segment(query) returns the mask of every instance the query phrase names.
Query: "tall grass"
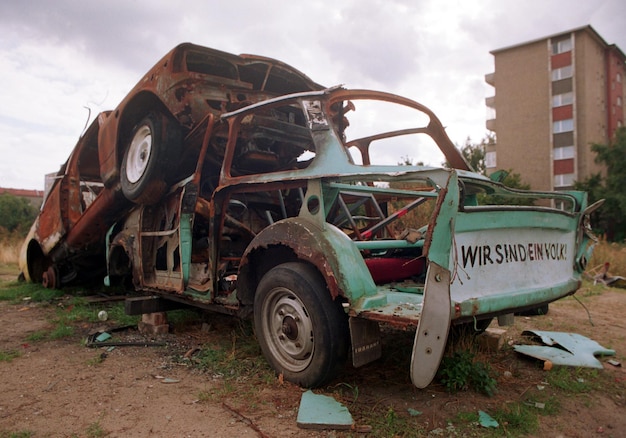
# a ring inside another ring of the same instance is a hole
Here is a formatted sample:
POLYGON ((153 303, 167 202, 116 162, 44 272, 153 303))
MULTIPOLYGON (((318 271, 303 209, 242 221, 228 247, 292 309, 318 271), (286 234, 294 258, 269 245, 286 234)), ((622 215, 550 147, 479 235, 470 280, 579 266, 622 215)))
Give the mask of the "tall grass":
POLYGON ((612 243, 605 241, 599 241, 596 245, 591 259, 588 266, 589 270, 596 268, 607 262, 610 263, 609 272, 612 275, 626 276, 626 245, 618 243, 612 243))
POLYGON ((22 239, 2 239, 0 242, 0 264, 17 264, 19 259, 19 254, 22 243, 22 239))

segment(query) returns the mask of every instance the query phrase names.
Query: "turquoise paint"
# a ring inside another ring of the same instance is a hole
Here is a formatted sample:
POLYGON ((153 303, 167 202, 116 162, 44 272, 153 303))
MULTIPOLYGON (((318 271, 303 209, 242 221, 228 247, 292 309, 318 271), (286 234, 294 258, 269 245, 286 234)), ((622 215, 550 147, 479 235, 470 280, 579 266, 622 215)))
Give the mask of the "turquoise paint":
POLYGON ((189 281, 189 276, 191 260, 192 244, 193 235, 192 237, 193 219, 194 215, 191 213, 181 213, 179 229, 180 233, 180 245, 181 265, 183 277, 183 283, 186 287, 189 281))
POLYGON ((536 210, 491 210, 487 211, 479 208, 474 210, 468 209, 463 212, 459 212, 456 217, 455 228, 456 233, 460 233, 474 231, 486 231, 498 229, 529 229, 536 228, 558 230, 570 232, 576 229, 577 225, 577 218, 564 213, 557 213, 553 210, 538 211, 536 210))
POLYGON ((453 246, 453 231, 455 228, 455 218, 457 214, 459 206, 459 201, 458 178, 457 173, 453 171, 450 174, 446 185, 447 191, 444 198, 441 203, 438 216, 432 219, 435 223, 430 238, 431 242, 427 256, 429 261, 449 270, 450 258, 450 252, 453 246))
POLYGON ((457 304, 461 313, 456 312, 455 317, 500 312, 507 309, 513 309, 556 300, 574 292, 579 288, 579 282, 577 279, 572 278, 560 284, 547 287, 520 289, 502 294, 495 294, 474 299, 466 300, 457 304))

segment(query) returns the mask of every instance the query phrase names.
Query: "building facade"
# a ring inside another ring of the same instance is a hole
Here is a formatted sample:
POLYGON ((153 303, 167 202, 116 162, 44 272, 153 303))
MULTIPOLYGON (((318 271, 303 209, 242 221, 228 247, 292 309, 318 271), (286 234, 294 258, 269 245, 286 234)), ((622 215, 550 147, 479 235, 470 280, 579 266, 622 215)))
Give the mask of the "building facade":
POLYGON ((486 82, 495 88, 495 94, 485 100, 489 111, 487 129, 496 134, 496 144, 486 149, 486 165, 488 173, 502 169, 520 173, 522 181, 537 190, 555 190, 571 188, 573 184, 603 170, 595 161, 595 154, 590 150, 593 143, 608 144, 616 129, 624 124, 623 100, 626 93, 626 55, 615 45, 607 44, 590 25, 558 34, 489 52, 494 56, 495 72, 485 75, 486 82))

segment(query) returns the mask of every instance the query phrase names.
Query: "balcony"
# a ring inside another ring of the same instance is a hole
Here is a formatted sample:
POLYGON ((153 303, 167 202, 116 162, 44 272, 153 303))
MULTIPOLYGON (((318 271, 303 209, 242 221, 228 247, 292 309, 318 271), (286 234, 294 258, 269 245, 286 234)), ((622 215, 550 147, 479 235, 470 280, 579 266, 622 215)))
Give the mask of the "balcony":
POLYGON ((486 76, 485 77, 485 82, 490 85, 493 86, 495 86, 495 72, 484 75, 486 76))

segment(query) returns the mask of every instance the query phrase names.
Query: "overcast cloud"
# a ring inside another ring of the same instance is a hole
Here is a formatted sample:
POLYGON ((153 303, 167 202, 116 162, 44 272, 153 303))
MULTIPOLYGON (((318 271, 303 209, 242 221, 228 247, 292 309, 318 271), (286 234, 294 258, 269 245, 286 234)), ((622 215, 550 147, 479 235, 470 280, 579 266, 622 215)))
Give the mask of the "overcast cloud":
POLYGON ((486 135, 484 98, 493 94, 493 89, 484 83, 484 75, 493 71, 493 59, 489 51, 591 24, 607 43, 616 44, 626 52, 626 4, 621 0, 590 1, 580 0, 471 1, 439 0, 319 0, 314 2, 235 0, 228 2, 190 0, 182 3, 148 0, 110 0, 103 2, 83 0, 4 0, 0 6, 0 187, 43 189, 45 173, 54 172, 66 160, 88 120, 102 110, 113 109, 138 80, 163 55, 180 42, 188 41, 233 53, 251 53, 272 57, 292 65, 324 85, 344 84, 350 88, 373 88, 404 95, 430 106, 440 117, 454 143, 462 145, 468 137, 477 142, 486 135))

